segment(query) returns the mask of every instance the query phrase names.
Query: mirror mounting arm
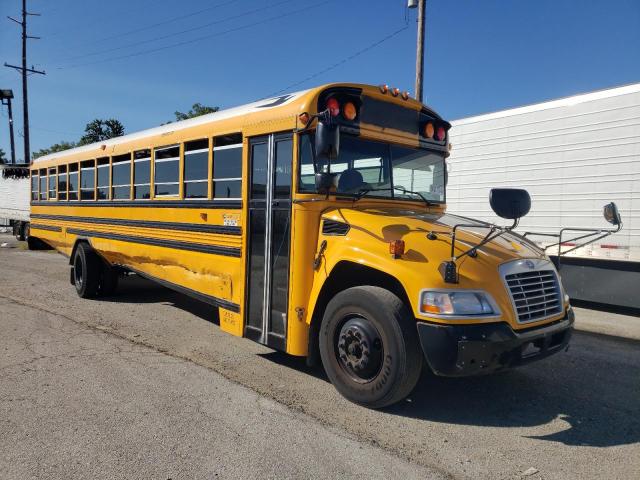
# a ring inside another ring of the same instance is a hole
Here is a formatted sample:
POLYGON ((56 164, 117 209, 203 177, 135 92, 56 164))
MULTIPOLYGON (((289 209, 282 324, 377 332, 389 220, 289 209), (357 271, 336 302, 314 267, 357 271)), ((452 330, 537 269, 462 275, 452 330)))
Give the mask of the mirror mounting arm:
POLYGON ((584 228, 575 228, 569 227, 561 229, 559 235, 558 234, 559 241, 555 244, 545 247, 545 251, 550 247, 558 245, 558 257, 566 254, 614 234, 618 232, 622 229, 622 223, 619 223, 615 229, 597 229, 599 230, 584 228), (580 232, 590 232, 568 240, 570 242, 587 238, 590 239, 568 250, 562 251, 562 246, 564 242, 562 239, 563 234, 567 231, 580 232), (594 236, 596 238, 588 238, 594 236))
POLYGON ((517 227, 520 219, 514 219, 513 225, 506 227, 502 227, 495 225, 457 224, 452 228, 451 239, 451 259, 448 261, 443 261, 440 266, 439 270, 443 278, 446 283, 458 283, 458 275, 456 261, 467 255, 473 258, 477 257, 477 250, 484 245, 490 242, 504 234, 511 231, 517 227), (487 228, 490 230, 479 243, 468 249, 455 257, 455 246, 457 229, 462 227, 483 228, 487 228))

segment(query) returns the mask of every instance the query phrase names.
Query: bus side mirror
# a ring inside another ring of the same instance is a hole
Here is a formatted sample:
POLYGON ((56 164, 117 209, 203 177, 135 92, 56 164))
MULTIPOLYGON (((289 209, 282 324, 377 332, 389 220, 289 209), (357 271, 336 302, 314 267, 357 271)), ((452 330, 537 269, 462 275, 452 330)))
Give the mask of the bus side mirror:
POLYGON ((489 202, 494 212, 499 216, 505 219, 516 220, 525 216, 530 211, 531 203, 530 197, 527 191, 523 189, 499 188, 495 188, 490 190, 489 202))
POLYGON ((604 206, 603 213, 605 219, 610 223, 616 226, 620 225, 622 222, 620 214, 615 203, 612 202, 604 206))
POLYGON ((316 159, 326 158, 331 161, 336 159, 339 155, 340 143, 340 130, 338 125, 323 121, 319 121, 317 125, 315 140, 316 159))

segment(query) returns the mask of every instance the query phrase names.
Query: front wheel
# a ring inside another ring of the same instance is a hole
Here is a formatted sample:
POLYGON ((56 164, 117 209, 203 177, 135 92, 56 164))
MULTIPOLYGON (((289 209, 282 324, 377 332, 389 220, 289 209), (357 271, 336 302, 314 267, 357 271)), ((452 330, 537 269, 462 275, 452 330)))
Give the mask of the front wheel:
POLYGON ((387 289, 371 286, 360 286, 347 289, 336 295, 327 305, 320 330, 319 347, 323 365, 329 378, 338 391, 350 401, 371 408, 382 408, 404 399, 415 387, 422 369, 422 355, 417 339, 415 320, 401 300, 387 289))

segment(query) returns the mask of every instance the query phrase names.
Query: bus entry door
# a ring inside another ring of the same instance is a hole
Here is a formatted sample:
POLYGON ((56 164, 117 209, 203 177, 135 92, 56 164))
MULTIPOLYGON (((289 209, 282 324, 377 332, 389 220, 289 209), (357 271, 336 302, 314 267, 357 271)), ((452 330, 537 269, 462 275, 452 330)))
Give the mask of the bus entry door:
POLYGON ((250 175, 249 208, 249 252, 247 280, 247 316, 245 336, 259 342, 280 350, 286 350, 287 313, 289 284, 289 270, 291 222, 291 198, 293 143, 291 134, 281 134, 253 138, 250 142, 250 175))

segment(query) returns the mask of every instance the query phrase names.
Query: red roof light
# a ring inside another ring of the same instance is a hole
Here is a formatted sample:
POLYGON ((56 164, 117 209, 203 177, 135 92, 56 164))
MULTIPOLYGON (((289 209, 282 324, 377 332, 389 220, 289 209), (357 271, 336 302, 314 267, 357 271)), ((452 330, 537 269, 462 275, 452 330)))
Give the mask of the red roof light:
POLYGON ((331 98, 327 100, 327 108, 329 111, 331 116, 334 117, 338 116, 340 112, 340 105, 336 98, 331 98))

